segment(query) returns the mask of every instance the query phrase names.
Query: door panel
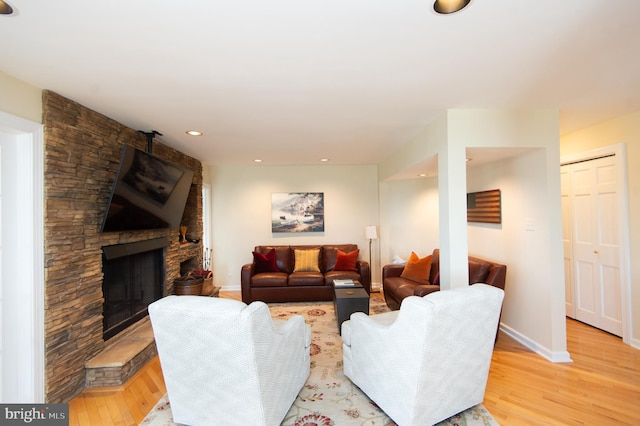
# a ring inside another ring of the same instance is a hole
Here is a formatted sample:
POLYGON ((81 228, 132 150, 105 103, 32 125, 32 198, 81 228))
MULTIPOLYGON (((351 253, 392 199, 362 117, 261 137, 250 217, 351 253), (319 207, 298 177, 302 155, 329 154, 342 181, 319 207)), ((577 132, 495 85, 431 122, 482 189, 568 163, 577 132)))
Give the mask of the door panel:
POLYGON ((573 284, 574 280, 573 265, 572 230, 572 223, 571 200, 572 196, 571 187, 571 166, 561 166, 561 199, 563 228, 563 233, 562 237, 563 243, 564 260, 565 282, 565 305, 566 315, 571 318, 575 318, 575 310, 573 284))
POLYGON ((572 288, 574 299, 575 318, 616 335, 622 336, 622 317, 617 200, 617 192, 615 157, 611 156, 569 165, 563 166, 570 178, 571 186, 567 203, 571 204, 570 213, 572 225, 571 248, 573 259, 573 279, 572 288))

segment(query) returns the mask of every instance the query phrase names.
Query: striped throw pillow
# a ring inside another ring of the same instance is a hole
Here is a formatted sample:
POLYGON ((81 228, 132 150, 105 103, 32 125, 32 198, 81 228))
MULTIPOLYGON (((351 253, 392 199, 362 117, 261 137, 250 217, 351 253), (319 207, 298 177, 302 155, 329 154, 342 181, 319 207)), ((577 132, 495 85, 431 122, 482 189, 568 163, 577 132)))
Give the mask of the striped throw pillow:
POLYGON ((319 249, 315 249, 303 250, 295 249, 294 252, 295 263, 294 272, 320 272, 319 265, 319 249))

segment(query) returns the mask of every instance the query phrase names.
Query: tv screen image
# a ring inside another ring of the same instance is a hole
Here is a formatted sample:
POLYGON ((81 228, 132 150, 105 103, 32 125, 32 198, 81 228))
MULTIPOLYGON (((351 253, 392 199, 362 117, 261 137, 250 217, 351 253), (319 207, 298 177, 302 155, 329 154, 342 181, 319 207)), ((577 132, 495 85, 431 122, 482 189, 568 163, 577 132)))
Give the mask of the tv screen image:
POLYGON ((193 178, 194 173, 190 170, 137 149, 129 145, 125 145, 121 157, 101 230, 105 232, 169 228, 173 229, 179 228, 193 178))

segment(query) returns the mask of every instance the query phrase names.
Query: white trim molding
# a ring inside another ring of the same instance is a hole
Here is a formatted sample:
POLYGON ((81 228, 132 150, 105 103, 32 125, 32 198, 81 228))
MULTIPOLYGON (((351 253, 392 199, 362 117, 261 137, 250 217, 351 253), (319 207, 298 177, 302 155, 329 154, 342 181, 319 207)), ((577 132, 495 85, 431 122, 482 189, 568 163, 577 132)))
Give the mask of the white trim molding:
POLYGON ((27 403, 45 403, 44 289, 44 137, 43 126, 39 123, 34 122, 0 111, 0 128, 14 149, 14 163, 4 174, 10 171, 12 179, 12 189, 17 195, 12 195, 12 210, 20 211, 11 227, 17 230, 13 234, 18 235, 11 244, 14 262, 10 271, 3 271, 3 281, 10 282, 20 281, 21 285, 16 287, 18 308, 13 310, 19 318, 12 318, 12 327, 16 329, 13 335, 19 354, 15 368, 19 379, 18 384, 11 389, 11 396, 16 402, 27 403))

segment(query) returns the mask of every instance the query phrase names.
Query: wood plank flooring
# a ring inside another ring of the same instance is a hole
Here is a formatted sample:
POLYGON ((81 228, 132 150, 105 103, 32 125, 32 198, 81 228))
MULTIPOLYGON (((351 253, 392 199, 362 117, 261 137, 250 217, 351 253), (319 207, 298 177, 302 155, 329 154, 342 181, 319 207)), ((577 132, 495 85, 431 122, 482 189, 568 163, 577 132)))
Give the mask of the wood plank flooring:
MULTIPOLYGON (((568 347, 573 363, 554 364, 527 349, 501 332, 494 352, 484 404, 500 425, 640 425, 640 351, 623 344, 621 339, 573 320, 567 319, 568 347)), ((157 356, 124 385, 116 388, 88 389, 69 402, 70 425, 87 426, 138 425, 166 391, 159 362, 157 356)), ((221 292, 220 297, 240 300, 240 292, 221 292)))

